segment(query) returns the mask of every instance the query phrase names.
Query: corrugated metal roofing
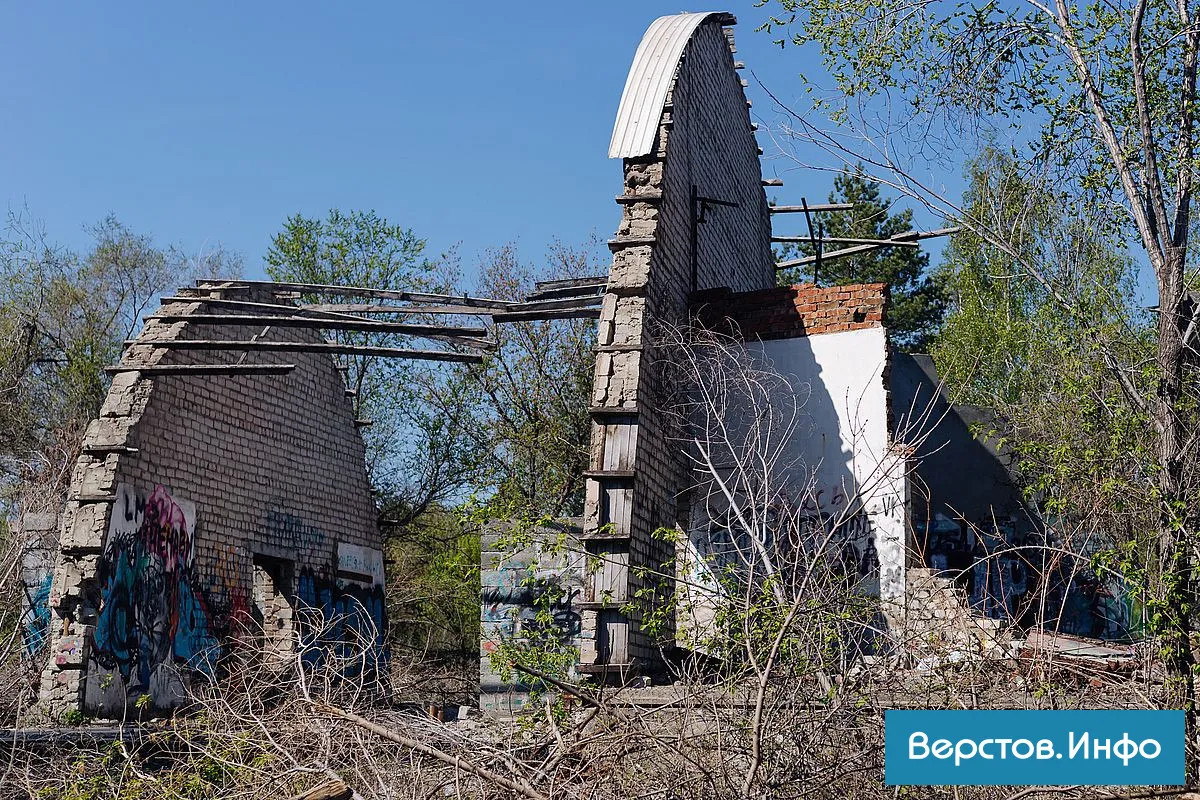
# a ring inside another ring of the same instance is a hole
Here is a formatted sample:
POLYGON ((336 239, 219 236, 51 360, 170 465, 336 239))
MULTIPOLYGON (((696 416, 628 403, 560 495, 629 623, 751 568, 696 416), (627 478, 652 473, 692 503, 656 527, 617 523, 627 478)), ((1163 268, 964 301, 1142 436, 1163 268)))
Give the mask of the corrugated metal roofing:
POLYGON ((724 21, 733 16, 719 11, 664 16, 657 19, 649 26, 640 43, 627 78, 618 110, 608 153, 610 158, 634 157, 649 154, 652 150, 666 98, 684 50, 697 27, 710 17, 719 17, 724 21))

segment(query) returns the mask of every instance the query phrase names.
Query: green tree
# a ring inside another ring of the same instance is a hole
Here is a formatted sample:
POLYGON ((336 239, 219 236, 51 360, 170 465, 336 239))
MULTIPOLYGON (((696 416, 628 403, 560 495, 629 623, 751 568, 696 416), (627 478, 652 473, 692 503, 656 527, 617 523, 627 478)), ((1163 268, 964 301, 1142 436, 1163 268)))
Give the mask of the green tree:
MULTIPOLYGON (((975 432, 1004 443, 1029 498, 1052 524, 1054 545, 1118 568, 1124 589, 1136 592, 1154 614, 1156 600, 1146 596, 1147 565, 1152 563, 1157 500, 1151 480, 1155 467, 1152 429, 1147 415, 1129 400, 1105 363, 1110 356, 1130 365, 1153 363, 1153 322, 1137 302, 1134 264, 1120 243, 1079 219, 1063 215, 1064 198, 1052 187, 1024 173, 1012 152, 990 147, 968 164, 969 185, 963 205, 973 215, 989 214, 1008 234, 1003 248, 967 228, 952 236, 940 270, 951 297, 951 307, 932 353, 939 371, 957 401, 989 407, 988 426, 975 432), (1071 282, 1083 287, 1075 303, 1085 318, 1063 313, 1054 296, 1025 270, 1024 264, 1033 260, 1055 265, 1055 284, 1071 282)), ((1143 393, 1153 389, 1153 370, 1142 369, 1127 376, 1143 393)))
POLYGON ((94 243, 85 255, 53 245, 42 228, 25 216, 10 213, 0 249, 0 390, 0 484, 9 503, 18 500, 46 507, 56 505, 70 478, 69 470, 88 422, 98 414, 110 381, 103 368, 119 360, 124 339, 135 333, 152 302, 162 293, 202 273, 238 271, 239 261, 221 250, 199 257, 189 257, 178 247, 158 248, 148 236, 137 234, 110 215, 89 229, 94 243))
MULTIPOLYGON (((419 369, 413 373, 414 413, 425 419, 427 463, 457 481, 454 493, 433 504, 418 508, 397 495, 385 499, 382 516, 393 566, 392 621, 398 649, 424 660, 432 655, 473 686, 478 680, 480 527, 496 520, 528 522, 583 513, 583 480, 591 431, 588 414, 596 327, 594 321, 569 319, 496 324, 490 333, 497 345, 479 364, 419 369)), ((522 261, 511 244, 485 253, 470 294, 517 302, 533 290, 536 281, 596 274, 598 268, 585 251, 554 244, 539 268, 522 261)))
MULTIPOLYGON (((466 503, 483 518, 561 516, 581 513, 590 428, 588 409, 596 323, 589 320, 552 320, 494 324, 489 334, 497 345, 479 364, 462 365, 359 357, 347 358, 347 381, 356 392, 359 415, 374 422, 364 429, 373 484, 379 495, 380 520, 398 579, 391 597, 394 644, 419 660, 434 651, 458 666, 477 657, 479 612, 477 592, 463 590, 479 572, 478 528, 461 520, 455 510, 466 503)), ((296 216, 288 219, 265 258, 273 280, 451 294, 465 293, 507 301, 521 301, 538 280, 595 274, 586 253, 555 244, 550 250, 547 266, 536 268, 520 260, 511 245, 488 252, 478 267, 476 282, 466 291, 453 260, 428 258, 424 240, 372 212, 332 212, 324 220, 296 216)), ((428 347, 415 339, 408 345, 397 335, 340 333, 341 340, 358 344, 428 347)), ((418 313, 372 314, 392 321, 427 321, 418 313)), ((361 303, 360 297, 323 295, 313 301, 361 303)))
MULTIPOLYGON (((368 466, 374 487, 393 503, 409 506, 413 515, 453 495, 460 486, 460 474, 452 463, 457 431, 447 419, 434 416, 416 389, 417 377, 427 366, 411 361, 349 354, 338 359, 346 368, 347 387, 353 391, 357 417, 371 422, 363 433, 368 449, 368 466)), ((426 242, 411 230, 390 222, 372 210, 343 212, 333 208, 325 219, 296 215, 287 219, 265 255, 267 273, 275 281, 425 292, 449 291, 456 274, 452 258, 430 258, 426 253, 426 242)), ((350 344, 428 349, 428 341, 389 334, 331 330, 328 335, 338 341, 350 344)), ((362 303, 360 296, 315 295, 305 298, 313 303, 362 303)), ((415 321, 410 313, 371 315, 382 321, 415 321)))
MULTIPOLYGON (((809 281, 824 287, 861 283, 886 283, 891 290, 888 329, 894 343, 907 351, 928 352, 945 311, 946 296, 938 275, 929 273, 929 256, 917 247, 900 246, 872 250, 864 253, 822 261, 819 271, 814 263, 780 272, 780 280, 785 284, 809 281)), ((834 176, 834 189, 829 196, 830 203, 851 203, 854 209, 844 212, 821 212, 814 215, 814 221, 825 237, 849 239, 888 239, 913 230, 911 209, 892 213, 892 203, 882 196, 879 183, 854 170, 834 176)), ((854 246, 850 244, 828 243, 822 247, 825 253, 854 246)), ((810 256, 814 254, 811 244, 801 243, 794 250, 810 256)))
MULTIPOLYGON (((1050 330, 1056 326, 1070 328, 1070 319, 1056 313, 1052 298, 1022 267, 1019 260, 967 228, 951 236, 938 272, 950 298, 949 309, 933 353, 940 375, 955 389, 958 400, 994 408, 1017 404, 1039 389, 1036 375, 1052 354, 1047 348, 1050 330)), ((1053 198, 1042 192, 1021 174, 1013 155, 995 148, 988 148, 967 165, 969 184, 963 206, 975 213, 989 213, 1003 218, 1000 226, 1009 230, 1008 247, 1027 256, 1044 246, 1060 219, 1052 210, 1053 198), (1030 205, 1029 197, 1040 194, 1039 202, 1030 205)))
MULTIPOLYGON (((596 328, 595 321, 566 319, 504 323, 493 328, 498 347, 478 365, 470 365, 451 380, 427 384, 427 396, 434 398, 439 415, 446 418, 469 414, 472 423, 465 430, 472 456, 473 499, 490 507, 494 516, 559 517, 583 513, 583 473, 586 468, 591 429, 587 411, 591 394, 596 328)), ((533 290, 536 281, 595 275, 605 269, 592 261, 587 249, 555 244, 549 248, 545 265, 539 269, 521 261, 512 245, 489 251, 479 267, 478 295, 517 302, 533 290)))

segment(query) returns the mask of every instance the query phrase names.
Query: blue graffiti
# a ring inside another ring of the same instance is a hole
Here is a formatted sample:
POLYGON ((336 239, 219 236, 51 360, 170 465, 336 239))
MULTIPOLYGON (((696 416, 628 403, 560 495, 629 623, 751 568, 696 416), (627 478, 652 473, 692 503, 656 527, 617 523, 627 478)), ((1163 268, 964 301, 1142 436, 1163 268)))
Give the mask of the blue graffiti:
POLYGON ((51 618, 51 612, 49 600, 52 580, 52 575, 48 570, 36 587, 25 586, 27 608, 22 634, 27 654, 31 656, 38 654, 48 641, 51 618))
POLYGON ((136 523, 139 512, 143 516, 135 531, 113 530, 99 564, 101 607, 92 637, 92 657, 104 668, 118 671, 128 690, 149 690, 154 671, 163 665, 184 665, 212 675, 220 641, 210 630, 210 616, 202 594, 196 590, 192 566, 192 540, 182 509, 162 487, 157 487, 146 502, 127 494, 111 513, 124 515, 125 523, 136 523))
POLYGON ((209 616, 203 599, 195 593, 190 582, 186 581, 178 586, 178 624, 176 630, 174 644, 174 654, 176 659, 186 664, 189 668, 200 671, 211 676, 215 671, 216 663, 220 650, 217 644, 217 638, 210 630, 209 616))
POLYGON ((386 673, 388 655, 385 643, 386 625, 383 589, 378 586, 367 587, 349 583, 342 585, 316 575, 310 570, 303 570, 299 576, 296 594, 300 611, 302 658, 308 666, 317 667, 333 658, 346 675, 352 677, 363 674, 377 676, 386 673))

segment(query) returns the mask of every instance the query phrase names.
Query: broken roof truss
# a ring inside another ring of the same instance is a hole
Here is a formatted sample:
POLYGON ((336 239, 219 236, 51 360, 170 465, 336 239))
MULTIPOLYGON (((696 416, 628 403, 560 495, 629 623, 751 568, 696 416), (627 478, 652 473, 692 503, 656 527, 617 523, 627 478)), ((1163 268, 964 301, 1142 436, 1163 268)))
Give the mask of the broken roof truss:
MULTIPOLYGON (((174 350, 248 352, 321 353, 477 364, 499 345, 489 326, 500 323, 597 318, 608 276, 538 282, 525 300, 518 301, 351 286, 247 280, 202 280, 160 301, 167 308, 147 317, 147 321, 238 327, 261 327, 261 332, 250 339, 205 339, 167 338, 151 329, 124 343, 127 355, 130 348, 162 348, 174 350), (283 341, 268 337, 273 328, 350 331, 422 338, 448 345, 446 349, 420 349, 329 341, 283 341), (477 324, 444 324, 377 319, 373 315, 476 317, 477 324), (272 296, 275 302, 229 298, 223 292, 250 288, 272 296), (303 302, 303 297, 326 296, 338 298, 340 302, 303 302), (176 310, 178 304, 191 304, 189 310, 176 310), (365 301, 342 303, 341 298, 365 301)), ((147 365, 123 362, 106 368, 108 373, 139 372, 148 377, 167 375, 274 375, 291 371, 295 364, 191 364, 147 365)))

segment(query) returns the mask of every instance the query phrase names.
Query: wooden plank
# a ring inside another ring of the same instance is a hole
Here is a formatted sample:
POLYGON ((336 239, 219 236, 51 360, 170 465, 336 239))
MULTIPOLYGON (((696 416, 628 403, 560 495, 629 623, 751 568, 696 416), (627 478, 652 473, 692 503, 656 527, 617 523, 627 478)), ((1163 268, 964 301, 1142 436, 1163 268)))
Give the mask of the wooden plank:
MULTIPOLYGON (((920 232, 916 231, 898 235, 891 240, 886 241, 882 244, 861 245, 822 254, 822 260, 826 261, 830 259, 859 254, 894 244, 904 244, 910 242, 943 236, 950 235, 959 231, 960 227, 950 227, 930 231, 920 232)), ((776 268, 778 270, 814 263, 816 259, 815 254, 797 259, 777 263, 776 268)))
POLYGON ((615 199, 618 204, 630 204, 639 202, 654 203, 662 202, 662 192, 652 192, 650 193, 618 195, 615 199))
POLYGON ((610 250, 614 252, 625 247, 644 246, 654 245, 657 240, 655 236, 621 236, 608 240, 607 245, 610 250))
POLYGON ((334 318, 363 313, 378 313, 460 315, 482 316, 488 314, 488 309, 475 306, 453 305, 413 305, 407 306, 372 304, 341 304, 337 303, 292 305, 203 297, 174 296, 162 299, 162 304, 179 302, 202 303, 224 307, 266 311, 277 310, 299 316, 311 314, 334 318))
POLYGON ((134 339, 125 341, 125 346, 143 346, 172 349, 213 351, 218 350, 285 352, 304 352, 371 356, 452 362, 477 363, 482 360, 482 354, 477 352, 457 352, 342 344, 331 342, 284 342, 253 340, 240 340, 134 339))
POLYGON ((587 287, 594 285, 607 283, 608 275, 598 275, 577 278, 563 279, 536 282, 534 286, 536 293, 572 288, 587 287))
POLYGON ((483 316, 488 314, 490 310, 479 307, 449 304, 437 305, 420 305, 402 306, 374 304, 336 303, 326 304, 303 304, 295 308, 316 313, 334 313, 367 314, 386 313, 483 316))
POLYGON ((597 567, 590 577, 587 600, 596 603, 609 602, 619 604, 628 600, 628 574, 629 552, 627 542, 611 540, 595 540, 587 543, 586 552, 589 559, 598 562, 597 567))
POLYGON ((147 366, 119 365, 105 367, 105 372, 109 374, 139 372, 149 376, 178 375, 212 375, 216 376, 239 375, 265 375, 284 374, 295 369, 296 364, 245 364, 181 365, 151 365, 147 366))
POLYGON ((527 295, 521 306, 531 302, 562 299, 579 298, 600 295, 605 291, 608 281, 606 277, 589 284, 555 289, 536 290, 527 295))
POLYGON ((603 444, 602 470, 609 471, 624 468, 628 466, 621 458, 625 436, 624 432, 630 426, 621 424, 609 424, 603 426, 604 435, 603 444))
POLYGON ((515 308, 501 313, 567 309, 569 308, 597 306, 603 302, 603 293, 597 292, 589 295, 576 296, 560 299, 534 300, 525 302, 515 308))
POLYGON ((487 310, 476 307, 446 305, 442 306, 404 306, 369 304, 311 304, 295 307, 300 310, 321 313, 374 314, 381 313, 418 314, 422 313, 454 315, 489 316, 498 313, 551 310, 602 303, 603 295, 598 293, 593 295, 568 297, 563 299, 539 300, 517 303, 502 309, 487 310))
POLYGON ((627 661, 628 647, 627 633, 628 623, 618 611, 606 609, 598 612, 597 648, 598 662, 611 665, 622 664, 627 661))
MULTIPOLYGON (((445 303, 484 308, 503 308, 518 304, 512 302, 483 298, 475 298, 465 295, 452 295, 378 289, 362 287, 301 283, 250 280, 237 282, 241 285, 266 287, 279 292, 296 292, 302 294, 317 294, 341 296, 355 296, 425 303, 445 303)), ((205 282, 199 281, 198 285, 202 290, 205 282)))
POLYGON ((278 311, 295 316, 304 314, 307 310, 292 304, 278 303, 269 303, 198 296, 184 296, 179 295, 162 298, 160 302, 163 305, 174 303, 197 303, 232 308, 237 308, 255 311, 278 311))
POLYGON ((604 459, 604 469, 609 471, 632 470, 635 460, 638 426, 635 420, 626 422, 610 423, 605 426, 606 432, 604 459))
POLYGON ((638 410, 636 406, 627 407, 623 406, 591 406, 588 410, 588 414, 599 416, 627 415, 632 416, 637 416, 638 410))
POLYGON ((566 319, 598 319, 600 315, 600 307, 576 308, 546 311, 520 311, 497 313, 492 315, 493 321, 497 323, 507 323, 529 321, 548 321, 566 319))
POLYGON ((168 322, 189 322, 199 325, 219 325, 319 328, 328 329, 403 334, 418 336, 485 336, 488 330, 483 327, 458 327, 389 322, 352 317, 324 318, 297 316, 198 314, 176 314, 159 312, 147 318, 168 322))
MULTIPOLYGON (((843 237, 823 237, 817 241, 822 243, 857 244, 869 244, 897 246, 920 247, 916 241, 901 241, 894 239, 887 240, 882 239, 849 238, 843 237)), ((813 244, 813 237, 807 236, 771 236, 771 242, 796 242, 808 244, 813 244)))
MULTIPOLYGON (((807 211, 814 212, 849 211, 855 207, 850 203, 830 203, 828 204, 813 204, 807 206, 807 211)), ((769 206, 770 213, 804 213, 806 209, 804 205, 798 206, 781 206, 769 206)))

